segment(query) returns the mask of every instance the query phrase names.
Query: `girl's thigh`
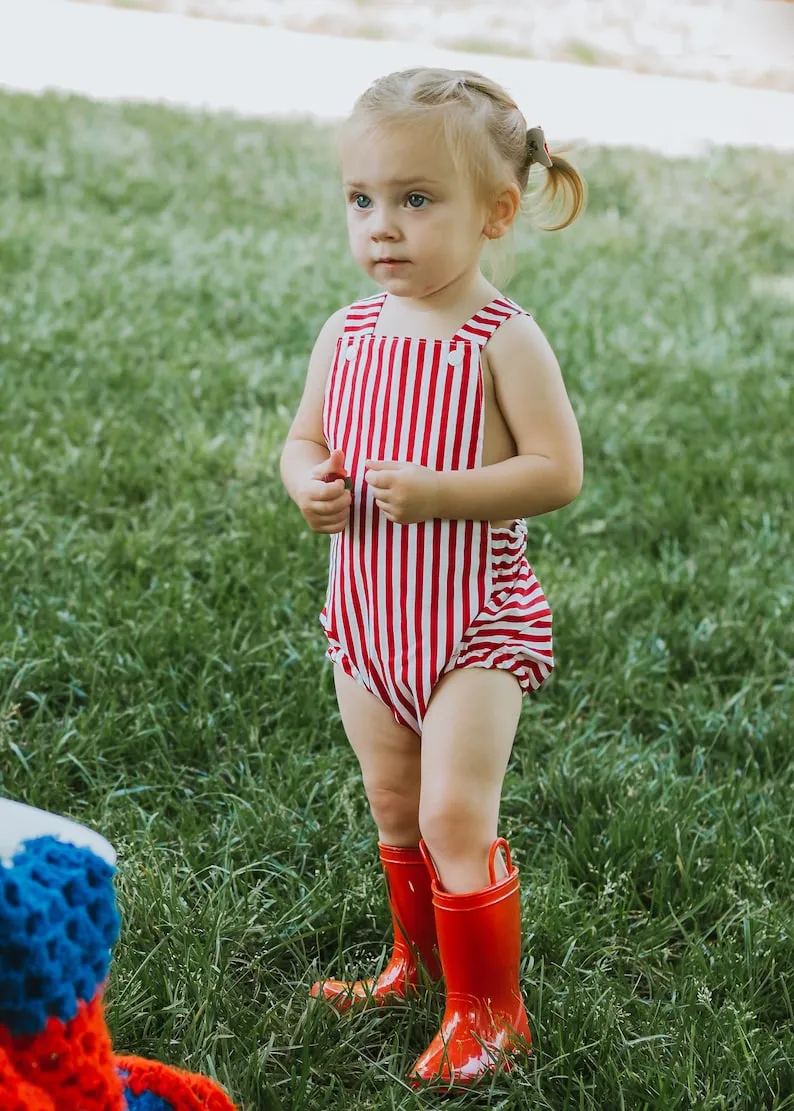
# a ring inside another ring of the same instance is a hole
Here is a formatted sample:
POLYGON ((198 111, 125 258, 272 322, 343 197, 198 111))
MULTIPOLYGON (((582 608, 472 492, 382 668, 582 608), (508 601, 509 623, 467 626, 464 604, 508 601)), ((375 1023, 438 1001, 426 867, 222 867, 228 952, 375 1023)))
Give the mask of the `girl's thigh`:
POLYGON ((425 841, 444 856, 485 855, 497 834, 502 787, 522 708, 522 692, 516 677, 504 670, 469 667, 452 671, 441 678, 433 693, 423 723, 422 754, 421 828, 425 841))
POLYGON ((365 790, 376 821, 382 833, 392 827, 394 834, 405 825, 409 841, 415 842, 414 833, 418 833, 418 813, 421 779, 421 744, 419 736, 410 729, 397 723, 390 709, 376 696, 334 664, 334 679, 338 704, 345 732, 359 762, 365 790))

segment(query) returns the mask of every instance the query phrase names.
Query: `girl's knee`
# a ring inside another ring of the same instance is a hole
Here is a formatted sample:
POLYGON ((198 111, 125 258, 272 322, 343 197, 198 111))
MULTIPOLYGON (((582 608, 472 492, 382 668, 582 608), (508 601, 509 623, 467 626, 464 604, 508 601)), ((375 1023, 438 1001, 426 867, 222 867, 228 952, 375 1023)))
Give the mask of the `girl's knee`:
POLYGON ((451 798, 429 803, 422 802, 419 811, 419 827, 423 838, 433 856, 448 860, 469 858, 487 852, 496 834, 492 828, 496 819, 478 807, 459 799, 451 798))
POLYGON ((404 840, 415 841, 415 836, 418 831, 419 811, 419 799, 418 792, 406 791, 396 788, 378 785, 367 788, 367 796, 373 818, 379 830, 389 835, 389 843, 395 844, 404 840))

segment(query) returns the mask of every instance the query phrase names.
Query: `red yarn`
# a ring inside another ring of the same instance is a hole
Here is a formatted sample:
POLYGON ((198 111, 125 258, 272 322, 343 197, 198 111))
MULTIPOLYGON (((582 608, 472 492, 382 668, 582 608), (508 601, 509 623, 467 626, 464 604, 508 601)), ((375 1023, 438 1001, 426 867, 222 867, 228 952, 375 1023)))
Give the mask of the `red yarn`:
POLYGON ((170 1103, 175 1111, 236 1111, 234 1106, 220 1087, 208 1078, 133 1056, 113 1056, 110 1037, 105 1021, 101 997, 97 996, 90 1004, 80 1003, 75 1018, 66 1024, 53 1017, 48 1020, 45 1030, 39 1035, 14 1037, 0 1025, 0 1111, 123 1111, 126 1104, 123 1093, 124 1085, 136 1096, 149 1092, 170 1103), (118 1074, 119 1069, 130 1075, 123 1082, 118 1074))
POLYGON ((66 1024, 53 1017, 48 1020, 45 1030, 39 1035, 14 1037, 0 1027, 0 1050, 5 1049, 12 1065, 18 1074, 51 1097, 51 1104, 41 1106, 56 1111, 122 1111, 124 1104, 121 1081, 115 1070, 110 1037, 105 1021, 101 997, 97 996, 90 1004, 79 1002, 76 1017, 66 1024))
POLYGON ((24 1081, 14 1069, 8 1055, 0 1048, 0 1106, 3 1111, 54 1111, 54 1104, 47 1094, 40 1089, 24 1081))
POLYGON ((130 1074, 126 1084, 136 1097, 144 1092, 150 1092, 172 1105, 175 1111, 235 1111, 235 1107, 220 1087, 208 1078, 187 1072, 171 1066, 133 1056, 115 1056, 115 1063, 118 1068, 130 1074))

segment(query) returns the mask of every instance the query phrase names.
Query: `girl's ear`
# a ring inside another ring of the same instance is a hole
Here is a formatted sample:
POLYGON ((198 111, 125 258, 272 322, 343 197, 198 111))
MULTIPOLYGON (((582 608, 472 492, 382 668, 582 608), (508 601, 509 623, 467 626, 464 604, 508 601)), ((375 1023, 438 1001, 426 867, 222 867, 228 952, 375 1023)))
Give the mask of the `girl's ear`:
POLYGON ((488 212, 483 233, 488 239, 497 239, 503 237, 515 220, 520 209, 521 193, 516 185, 511 184, 500 191, 492 203, 488 212))

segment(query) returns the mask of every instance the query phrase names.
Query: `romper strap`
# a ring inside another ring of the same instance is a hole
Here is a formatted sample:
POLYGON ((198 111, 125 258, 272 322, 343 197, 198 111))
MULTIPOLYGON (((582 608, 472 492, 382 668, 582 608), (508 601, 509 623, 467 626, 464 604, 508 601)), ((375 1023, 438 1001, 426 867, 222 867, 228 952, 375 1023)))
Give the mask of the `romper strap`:
POLYGON ((377 323, 381 310, 386 298, 386 293, 382 292, 369 297, 358 300, 349 306, 344 325, 343 334, 367 335, 372 334, 377 323))
POLYGON ((506 320, 515 315, 520 314, 531 315, 507 297, 498 296, 472 316, 456 333, 453 338, 453 342, 462 341, 476 344, 480 347, 484 347, 493 334, 506 320))

